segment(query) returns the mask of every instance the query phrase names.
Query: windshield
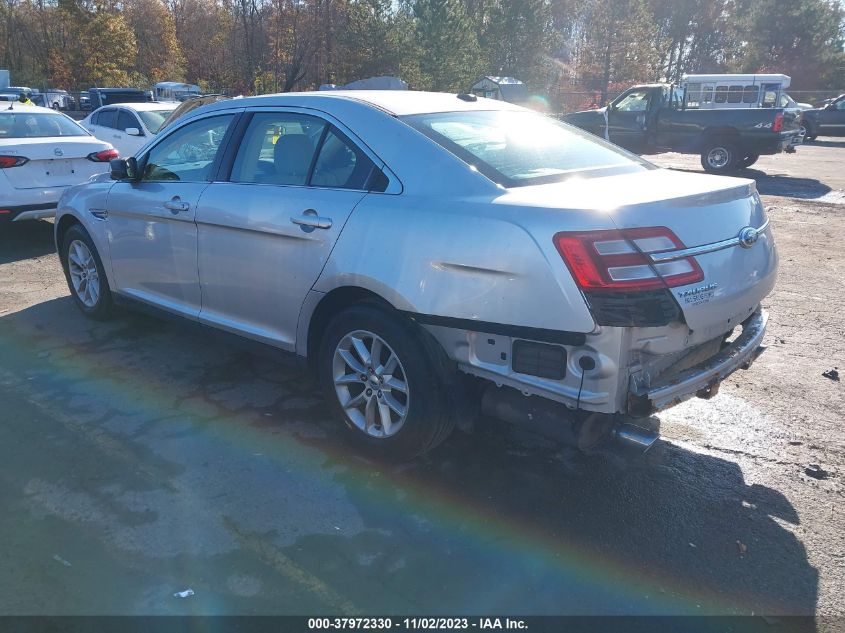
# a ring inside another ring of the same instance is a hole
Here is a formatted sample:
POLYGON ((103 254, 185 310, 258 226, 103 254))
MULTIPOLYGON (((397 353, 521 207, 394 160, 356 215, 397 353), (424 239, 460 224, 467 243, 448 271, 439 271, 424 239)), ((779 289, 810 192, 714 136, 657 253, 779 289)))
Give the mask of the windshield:
POLYGON ((172 110, 156 110, 154 111, 139 111, 138 114, 146 127, 150 133, 155 134, 159 131, 163 123, 172 110))
POLYGON ((558 181, 575 174, 605 175, 610 171, 633 171, 651 168, 650 164, 602 140, 545 116, 529 112, 513 111, 476 111, 472 112, 451 112, 406 116, 403 120, 478 170, 493 181, 508 187, 538 184, 558 181))
POLYGON ((13 138, 54 137, 61 136, 89 136, 88 132, 72 120, 61 114, 5 111, 0 113, 0 139, 13 138))

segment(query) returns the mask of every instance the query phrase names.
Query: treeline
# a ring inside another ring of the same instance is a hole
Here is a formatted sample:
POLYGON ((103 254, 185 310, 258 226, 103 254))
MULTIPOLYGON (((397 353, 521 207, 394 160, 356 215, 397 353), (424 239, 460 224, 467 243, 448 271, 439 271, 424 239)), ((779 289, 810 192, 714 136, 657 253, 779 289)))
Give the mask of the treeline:
POLYGON ((602 97, 633 82, 677 79, 685 72, 782 72, 793 76, 793 89, 845 89, 845 54, 843 50, 843 6, 836 0, 211 0, 0 0, 0 67, 11 70, 13 84, 83 89, 95 85, 148 87, 161 80, 185 80, 211 92, 261 93, 315 88, 324 83, 341 84, 370 76, 397 75, 418 89, 465 90, 481 75, 510 75, 524 80, 539 94, 554 95, 564 89, 594 91, 602 97))

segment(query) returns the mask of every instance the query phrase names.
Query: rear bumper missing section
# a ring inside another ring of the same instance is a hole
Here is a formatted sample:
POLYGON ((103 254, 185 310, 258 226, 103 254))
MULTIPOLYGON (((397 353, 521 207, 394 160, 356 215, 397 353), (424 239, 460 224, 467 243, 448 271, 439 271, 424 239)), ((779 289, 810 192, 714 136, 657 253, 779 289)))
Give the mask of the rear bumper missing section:
POLYGON ((758 308, 751 316, 742 323, 742 332, 736 339, 717 354, 698 364, 668 377, 662 377, 655 383, 645 388, 635 386, 632 382, 629 394, 628 408, 630 413, 644 415, 670 407, 696 395, 713 394, 720 383, 737 369, 746 368, 759 356, 759 348, 764 336, 768 315, 762 308, 758 308))

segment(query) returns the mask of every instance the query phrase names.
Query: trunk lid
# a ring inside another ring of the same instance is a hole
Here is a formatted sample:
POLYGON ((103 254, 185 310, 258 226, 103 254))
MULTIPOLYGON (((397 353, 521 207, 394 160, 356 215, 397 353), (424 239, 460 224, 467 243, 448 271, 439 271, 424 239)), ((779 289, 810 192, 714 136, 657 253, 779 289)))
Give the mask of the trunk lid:
POLYGON ((97 163, 86 158, 89 154, 111 148, 110 144, 88 136, 77 137, 27 138, 9 139, 9 143, 0 143, 0 154, 26 157, 29 161, 23 165, 5 170, 7 178, 15 189, 30 189, 68 186, 82 182, 92 175, 109 169, 108 163, 97 163))
MULTIPOLYGON (((531 205, 557 198, 557 206, 564 210, 591 210, 607 218, 593 226, 584 226, 583 230, 602 228, 608 219, 620 230, 648 227, 668 227, 687 248, 712 245, 736 238, 746 226, 758 229, 766 224, 767 219, 753 180, 654 169, 628 174, 596 178, 571 179, 557 184, 513 189, 506 195, 510 202, 531 205)), ((735 245, 693 256, 704 274, 703 280, 685 286, 671 287, 670 291, 682 310, 684 318, 697 340, 706 340, 728 331, 751 314, 772 288, 776 279, 777 256, 770 229, 766 228, 758 235, 755 243, 746 248, 735 245)))

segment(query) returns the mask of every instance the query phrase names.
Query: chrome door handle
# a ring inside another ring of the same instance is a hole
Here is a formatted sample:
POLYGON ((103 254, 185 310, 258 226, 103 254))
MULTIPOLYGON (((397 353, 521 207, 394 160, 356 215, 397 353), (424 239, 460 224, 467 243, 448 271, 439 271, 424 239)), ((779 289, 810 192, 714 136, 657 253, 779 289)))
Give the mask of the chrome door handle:
POLYGON ((291 222, 300 226, 305 231, 310 231, 316 228, 323 229, 327 229, 331 228, 332 224, 331 218, 323 217, 319 217, 315 209, 306 209, 301 216, 292 216, 290 219, 291 222))
POLYGON ((183 211, 187 211, 190 207, 189 203, 181 201, 177 195, 171 200, 164 203, 163 206, 168 209, 173 213, 176 214, 183 211))

